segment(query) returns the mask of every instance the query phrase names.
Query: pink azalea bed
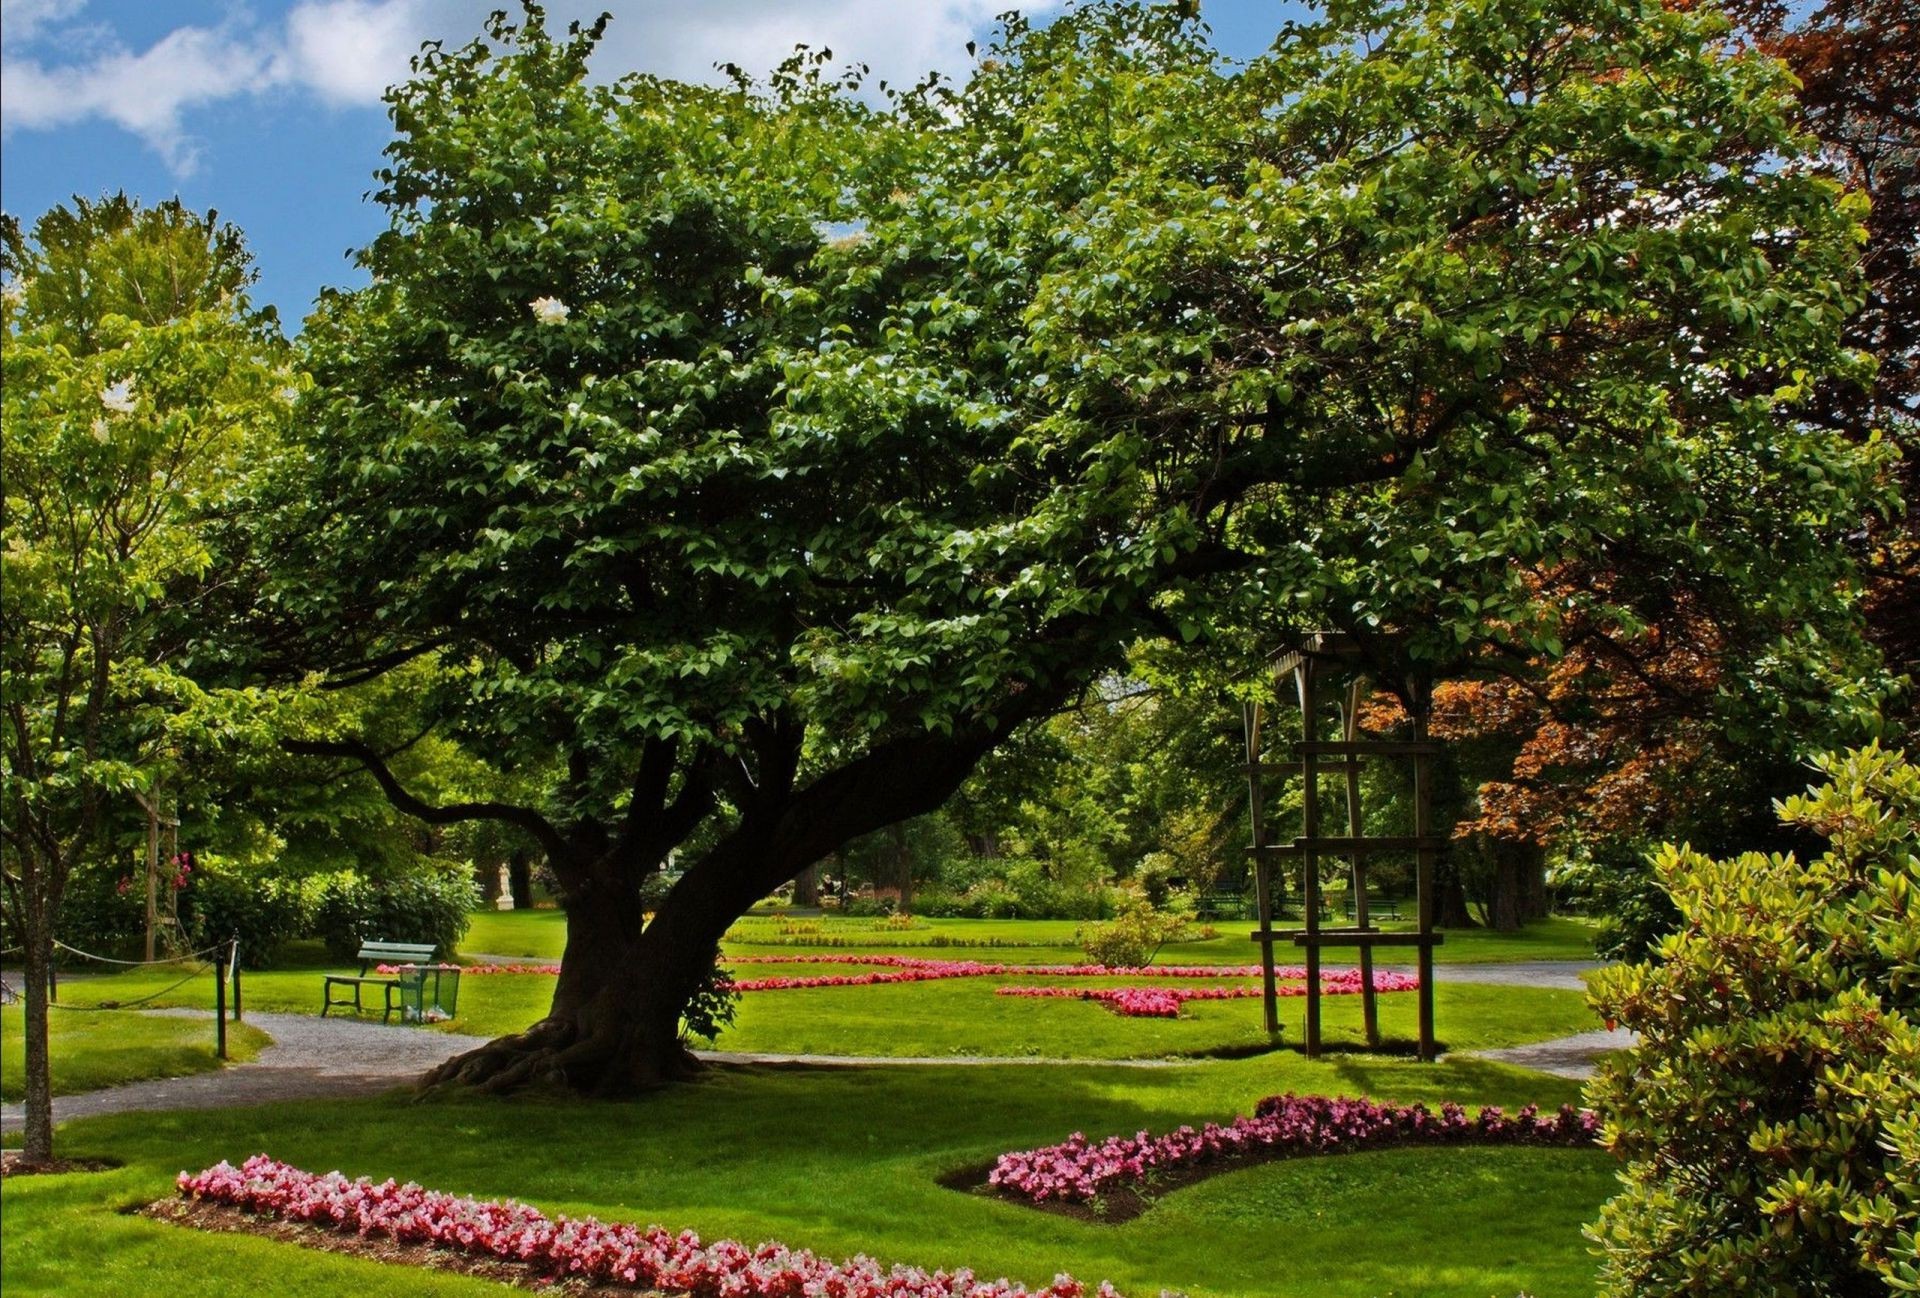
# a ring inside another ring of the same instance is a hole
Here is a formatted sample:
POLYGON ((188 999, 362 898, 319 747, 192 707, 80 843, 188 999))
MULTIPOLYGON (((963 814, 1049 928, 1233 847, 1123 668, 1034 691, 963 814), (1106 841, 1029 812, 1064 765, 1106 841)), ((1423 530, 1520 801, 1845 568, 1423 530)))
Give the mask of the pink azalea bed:
MULTIPOLYGON (((968 1271, 929 1271, 900 1266, 885 1268, 865 1256, 838 1263, 770 1242, 753 1249, 727 1239, 704 1245, 695 1233, 547 1215, 512 1200, 481 1201, 393 1181, 349 1180, 337 1171, 318 1176, 258 1153, 236 1168, 225 1162, 176 1180, 182 1194, 194 1200, 284 1220, 305 1223, 340 1234, 435 1246, 469 1256, 526 1264, 548 1279, 574 1279, 696 1298, 1084 1298, 1088 1288, 1064 1273, 1045 1289, 1032 1292, 1005 1279, 981 1280, 968 1271)), ((1105 1282, 1095 1292, 1097 1298, 1120 1298, 1105 1282)))
POLYGON ((1599 1126, 1594 1114, 1567 1106, 1546 1118, 1531 1104, 1509 1117, 1498 1106, 1486 1106, 1470 1119, 1462 1106, 1448 1102, 1437 1114, 1422 1104, 1395 1106, 1365 1099, 1284 1094, 1259 1100, 1253 1115, 1196 1129, 1187 1125, 1158 1137, 1146 1131, 1095 1142, 1076 1132, 1061 1144, 1000 1155, 987 1179, 990 1185, 1034 1202, 1083 1203, 1116 1190, 1137 1188, 1159 1174, 1189 1172, 1206 1164, 1252 1154, 1275 1156, 1332 1153, 1407 1144, 1545 1145, 1576 1147, 1592 1146, 1599 1126))
MULTIPOLYGON (((871 986, 993 976, 1074 978, 1117 977, 1214 979, 1259 977, 1260 965, 1131 967, 1096 965, 1041 965, 937 960, 895 955, 824 954, 792 956, 742 956, 729 959, 728 964, 833 965, 869 967, 869 972, 734 979, 732 987, 740 993, 827 987, 871 986)), ((1006 986, 997 989, 998 995, 1099 1001, 1123 1016, 1176 1018, 1186 1001, 1240 999, 1262 995, 1259 987, 1213 988, 1146 988, 1086 989, 1006 986)), ((1358 994, 1363 984, 1359 969, 1327 968, 1321 971, 1322 992, 1331 995, 1358 994)), ((465 975, 533 974, 558 975, 558 964, 491 964, 465 967, 465 975)), ((1304 996, 1307 969, 1295 966, 1276 969, 1280 997, 1304 996)), ((1420 985, 1416 976, 1381 970, 1373 975, 1376 992, 1412 991, 1420 985)), ((381 965, 380 973, 396 973, 398 966, 381 965)))

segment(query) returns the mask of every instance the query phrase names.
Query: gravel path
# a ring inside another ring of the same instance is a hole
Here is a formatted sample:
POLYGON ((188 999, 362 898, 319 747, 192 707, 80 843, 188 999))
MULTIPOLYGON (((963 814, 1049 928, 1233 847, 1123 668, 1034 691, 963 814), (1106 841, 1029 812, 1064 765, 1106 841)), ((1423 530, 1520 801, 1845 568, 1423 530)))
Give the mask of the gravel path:
MULTIPOLYGON (((1631 1047, 1638 1039, 1632 1032, 1622 1029, 1593 1031, 1507 1048, 1462 1052, 1461 1056, 1488 1060, 1584 1081, 1594 1075, 1600 1055, 1631 1047)), ((1587 975, 1606 966, 1592 961, 1534 961, 1505 964, 1463 964, 1435 966, 1436 982, 1529 986, 1585 991, 1587 975)))
POLYGON ((1590 1079, 1596 1073, 1598 1057, 1610 1052, 1629 1048, 1637 1042, 1637 1035, 1627 1029, 1601 1030, 1509 1048, 1466 1052, 1461 1052, 1462 1056, 1498 1062, 1578 1080, 1590 1079))
POLYGON ((1594 961, 1552 960, 1505 963, 1467 964, 1436 964, 1435 983, 1465 983, 1525 986, 1581 991, 1587 990, 1584 976, 1606 966, 1594 961))
MULTIPOLYGON (((274 1040, 254 1061, 188 1077, 151 1080, 53 1099, 55 1121, 129 1111, 225 1108, 295 1099, 374 1094, 402 1085, 451 1056, 484 1043, 487 1039, 349 1019, 292 1014, 253 1012, 245 1021, 266 1031, 274 1040)), ((23 1105, 12 1103, 0 1107, 0 1129, 12 1131, 24 1125, 23 1105)), ((147 1014, 211 1018, 205 1010, 156 1010, 147 1014)))

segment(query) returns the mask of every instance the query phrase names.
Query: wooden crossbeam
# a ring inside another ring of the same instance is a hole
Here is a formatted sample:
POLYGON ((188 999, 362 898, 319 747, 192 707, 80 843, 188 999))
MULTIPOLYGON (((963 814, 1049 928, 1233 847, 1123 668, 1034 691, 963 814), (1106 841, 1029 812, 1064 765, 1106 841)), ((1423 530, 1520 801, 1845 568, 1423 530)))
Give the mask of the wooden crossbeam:
POLYGON ((1257 930, 1249 935, 1256 942, 1285 940, 1296 946, 1309 947, 1331 946, 1370 947, 1384 946, 1429 947, 1444 945, 1444 934, 1436 933, 1365 931, 1343 928, 1339 929, 1320 929, 1313 933, 1295 929, 1273 930, 1257 930))
POLYGON ((1311 838, 1301 836, 1285 844, 1271 844, 1247 848, 1249 854, 1283 858, 1296 858, 1310 852, 1320 855, 1338 856, 1363 855, 1385 852, 1438 851, 1446 848, 1446 840, 1433 837, 1391 836, 1372 836, 1360 838, 1341 836, 1318 836, 1311 838))
POLYGON ((1386 740, 1298 741, 1291 745, 1293 751, 1302 755, 1359 757, 1372 756, 1433 756, 1444 752, 1445 746, 1441 741, 1418 740, 1386 740))
MULTIPOLYGON (((1305 763, 1300 761, 1263 762, 1242 765, 1241 770, 1248 775, 1295 775, 1304 773, 1305 763)), ((1364 764, 1355 758, 1343 761, 1315 762, 1316 773, 1327 774, 1358 773, 1365 769, 1364 764)))

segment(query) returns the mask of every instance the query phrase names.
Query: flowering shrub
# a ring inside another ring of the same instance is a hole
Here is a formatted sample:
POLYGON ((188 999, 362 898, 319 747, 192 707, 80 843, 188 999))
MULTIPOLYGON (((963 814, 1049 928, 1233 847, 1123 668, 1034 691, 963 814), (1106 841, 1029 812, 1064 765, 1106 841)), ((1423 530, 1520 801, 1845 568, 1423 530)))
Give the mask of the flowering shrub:
MULTIPOLYGON (((1188 988, 1095 988, 1003 986, 995 990, 997 995, 1018 997, 1075 999, 1102 1002, 1124 1016, 1177 1018, 1183 1002, 1195 1000, 1222 1000, 1261 997, 1262 987, 1188 988)), ((1323 971, 1321 982, 1322 994, 1333 995, 1359 994, 1363 987, 1359 970, 1338 969, 1323 971)), ((1373 982, 1376 992, 1396 992, 1417 989, 1419 982, 1416 976, 1392 972, 1376 972, 1373 982)), ((1279 997, 1301 997, 1307 992, 1303 982, 1293 981, 1279 983, 1275 990, 1279 997)), ((1305 970, 1276 970, 1277 976, 1305 978, 1305 970)))
POLYGON ((1782 820, 1828 839, 1829 849, 1813 860, 1755 853, 1718 861, 1682 847, 1661 849, 1653 866, 1681 921, 1646 964, 1614 967, 1595 978, 1593 999, 1604 1014, 1641 1035, 1633 1052, 1603 1068, 1587 1093, 1605 1118, 1605 1144, 1624 1161, 1623 1187, 1588 1233, 1605 1252, 1600 1291, 1617 1298, 1724 1293, 1760 1298, 1828 1298, 1920 1291, 1920 769, 1900 755, 1874 747, 1818 761, 1828 783, 1778 805, 1782 820))
POLYGON ((1323 1154, 1394 1145, 1446 1143, 1586 1146, 1593 1143, 1598 1124, 1595 1116, 1564 1105, 1556 1116, 1542 1119, 1531 1104, 1509 1118, 1498 1106, 1487 1106, 1471 1119, 1459 1104, 1445 1104, 1437 1115, 1422 1104, 1395 1107, 1360 1098, 1285 1095, 1260 1100, 1253 1115, 1195 1129, 1187 1125, 1164 1135, 1115 1136, 1096 1143, 1076 1132, 1060 1145, 1001 1155, 989 1177, 989 1183, 1031 1200, 1083 1202, 1114 1189, 1136 1187, 1157 1172, 1185 1170, 1208 1162, 1255 1153, 1275 1155, 1323 1154))
MULTIPOLYGON (((460 1253, 526 1263, 564 1278, 702 1298, 797 1298, 801 1295, 830 1295, 834 1298, 1029 1298, 1027 1290, 1004 1279, 983 1282, 968 1271, 944 1272, 897 1266, 887 1269, 865 1256, 837 1263, 769 1242, 751 1250, 729 1239, 703 1245, 697 1234, 547 1215, 515 1201, 480 1201, 392 1181, 350 1180, 337 1172, 317 1176, 258 1153, 236 1169, 224 1161, 197 1174, 180 1173, 176 1184, 191 1198, 347 1233, 436 1246, 460 1253)), ((1085 1298, 1087 1288, 1068 1275, 1030 1298, 1085 1298)), ((1102 1283, 1095 1298, 1120 1298, 1110 1285, 1102 1283)))

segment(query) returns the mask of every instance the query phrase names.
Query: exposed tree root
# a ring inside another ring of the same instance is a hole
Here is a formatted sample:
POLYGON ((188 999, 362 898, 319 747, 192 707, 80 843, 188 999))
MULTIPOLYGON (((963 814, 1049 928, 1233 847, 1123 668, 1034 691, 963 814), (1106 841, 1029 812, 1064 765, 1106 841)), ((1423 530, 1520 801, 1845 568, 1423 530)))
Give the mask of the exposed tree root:
POLYGON ((694 1077, 704 1066, 675 1038, 659 1048, 632 1031, 587 1032, 574 1021, 548 1018, 521 1033, 506 1036, 443 1062, 423 1078, 420 1089, 433 1094, 462 1089, 484 1094, 503 1094, 528 1089, 598 1097, 619 1097, 694 1077))

